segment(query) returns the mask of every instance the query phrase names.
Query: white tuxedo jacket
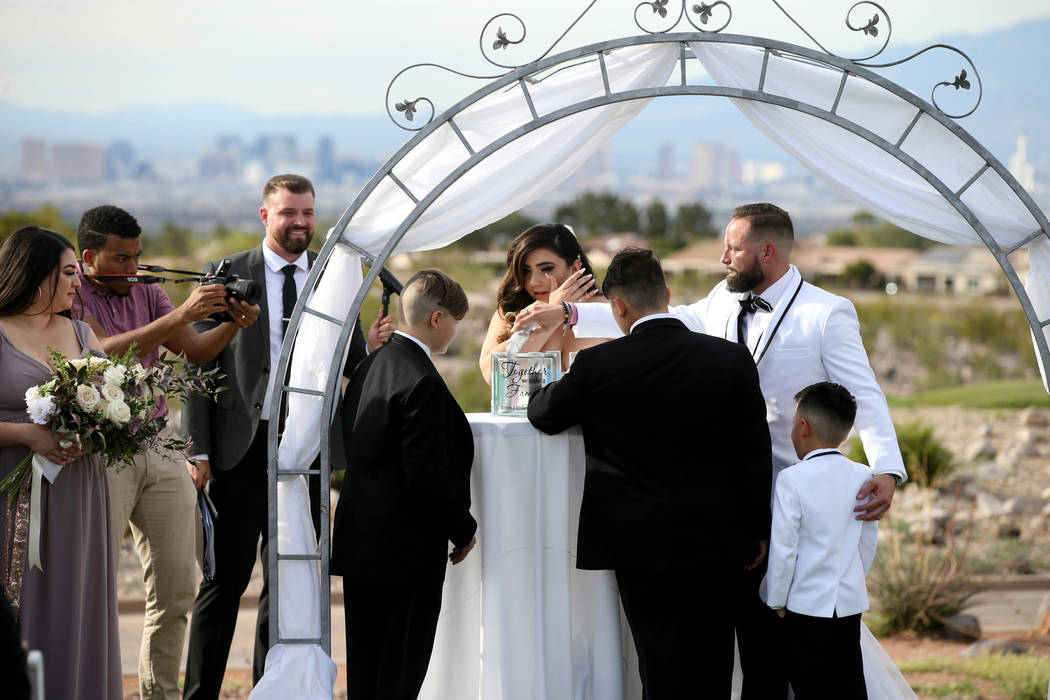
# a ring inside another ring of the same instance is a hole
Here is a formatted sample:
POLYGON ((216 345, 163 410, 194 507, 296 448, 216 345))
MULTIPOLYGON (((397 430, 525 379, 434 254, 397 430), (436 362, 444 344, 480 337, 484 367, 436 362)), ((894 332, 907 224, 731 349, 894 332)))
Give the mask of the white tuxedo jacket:
POLYGON ((851 461, 834 450, 813 452, 803 461, 782 471, 776 484, 767 573, 762 586, 763 600, 772 608, 785 607, 795 613, 826 618, 858 614, 868 609, 865 578, 874 557, 877 543, 877 523, 873 521, 857 521, 853 510, 856 492, 872 477, 870 468, 851 461))
MULTIPOLYGON (((856 312, 851 302, 803 281, 794 265, 789 268, 787 288, 774 307, 765 332, 753 352, 758 367, 773 449, 773 481, 781 470, 798 461, 789 436, 795 405, 794 395, 803 388, 816 382, 833 381, 846 387, 856 398, 858 409, 855 425, 870 463, 877 474, 890 473, 906 480, 906 473, 884 395, 876 381, 861 340, 856 312)), ((673 307, 669 310, 692 330, 736 341, 740 294, 728 291, 723 280, 703 299, 692 304, 673 307)), ((617 337, 620 333, 613 320, 608 304, 578 304, 579 321, 574 331, 578 337, 617 337)))

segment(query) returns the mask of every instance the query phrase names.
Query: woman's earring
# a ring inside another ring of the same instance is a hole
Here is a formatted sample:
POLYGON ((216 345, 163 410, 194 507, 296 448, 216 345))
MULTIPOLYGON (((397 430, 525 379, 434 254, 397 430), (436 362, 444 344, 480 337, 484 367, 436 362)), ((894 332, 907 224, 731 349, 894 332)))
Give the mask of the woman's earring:
POLYGON ((40 298, 42 295, 42 290, 39 286, 36 290, 32 303, 36 303, 40 298))

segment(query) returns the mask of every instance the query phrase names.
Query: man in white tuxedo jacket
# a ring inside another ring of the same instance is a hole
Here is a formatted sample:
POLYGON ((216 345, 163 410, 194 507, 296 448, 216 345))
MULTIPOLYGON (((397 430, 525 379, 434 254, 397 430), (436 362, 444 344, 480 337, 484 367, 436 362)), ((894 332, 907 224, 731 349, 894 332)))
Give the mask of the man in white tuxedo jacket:
POLYGON ((870 480, 871 468, 848 460, 837 449, 850 431, 857 407, 853 397, 840 385, 823 381, 800 391, 790 437, 801 461, 780 473, 775 490, 767 575, 763 583, 763 597, 769 607, 785 618, 785 639, 789 652, 788 673, 796 699, 867 700, 860 646, 860 616, 868 607, 865 578, 875 555, 877 540, 877 522, 856 520, 852 511, 854 494, 870 480))
MULTIPOLYGON (((802 388, 819 381, 833 381, 846 387, 858 402, 856 428, 875 475, 858 494, 857 518, 877 521, 890 508, 895 486, 907 477, 885 399, 877 383, 862 344, 856 312, 851 302, 803 281, 797 268, 789 263, 794 236, 790 214, 775 205, 765 203, 740 206, 734 210, 726 230, 723 260, 728 275, 708 296, 692 304, 672 307, 668 310, 692 329, 746 344, 758 367, 773 448, 772 478, 797 460, 790 438, 795 394, 802 388)), ((751 588, 740 593, 748 597, 737 604, 743 616, 736 625, 744 678, 742 700, 765 700, 786 697, 786 676, 776 665, 783 655, 777 651, 782 645, 776 641, 776 618, 758 596, 758 586, 765 572, 764 565, 752 570, 751 588)), ((577 337, 616 337, 620 335, 607 304, 574 304, 569 318, 575 318, 574 332, 577 337)), ((563 306, 538 303, 519 314, 516 324, 562 325, 565 318, 563 306)))

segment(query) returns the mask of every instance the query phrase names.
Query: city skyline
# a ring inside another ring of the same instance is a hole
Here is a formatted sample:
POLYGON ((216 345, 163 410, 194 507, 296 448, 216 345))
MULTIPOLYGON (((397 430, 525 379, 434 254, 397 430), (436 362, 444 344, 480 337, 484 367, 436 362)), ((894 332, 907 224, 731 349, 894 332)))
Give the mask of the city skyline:
MULTIPOLYGON (((218 101, 252 109, 262 114, 369 114, 383 111, 385 85, 402 66, 429 60, 464 71, 498 73, 478 56, 477 37, 484 22, 499 10, 518 13, 528 25, 528 41, 501 54, 507 61, 524 63, 541 53, 587 4, 586 0, 521 0, 494 7, 491 3, 410 0, 394 3, 349 3, 327 0, 292 6, 268 0, 250 3, 236 0, 214 5, 198 0, 160 5, 119 0, 48 0, 33 4, 19 0, 5 4, 0 13, 4 26, 17 27, 0 47, 0 101, 38 109, 101 112, 138 105, 167 105, 189 101, 218 101)), ((1042 0, 1001 3, 992 13, 981 0, 886 1, 882 3, 893 22, 893 44, 913 44, 952 34, 981 34, 1050 15, 1050 7, 1042 0)), ((602 0, 559 45, 561 49, 639 32, 630 17, 638 2, 602 0)), ((834 50, 856 50, 858 38, 841 25, 849 4, 828 0, 818 3, 781 3, 810 31, 834 50)), ((730 32, 771 36, 806 45, 810 42, 769 2, 736 0, 730 32)), ((462 95, 462 83, 437 72, 427 76, 427 87, 462 95)), ((515 22, 506 17, 495 24, 515 37, 515 22)), ((641 17, 660 26, 642 6, 641 17)), ((864 5, 856 12, 866 15, 875 11, 864 5)))
MULTIPOLYGON (((110 110, 98 115, 72 97, 62 103, 62 111, 12 107, 9 76, 0 76, 0 206, 26 209, 50 200, 69 211, 100 197, 142 202, 155 222, 182 217, 201 231, 213 220, 249 222, 258 185, 274 172, 292 170, 315 177, 328 194, 325 207, 345 204, 385 158, 412 135, 393 126, 382 113, 382 94, 369 114, 325 114, 306 98, 284 102, 293 113, 266 113, 283 89, 291 96, 325 74, 323 67, 302 71, 308 59, 283 60, 285 69, 298 71, 302 80, 293 84, 240 56, 248 72, 266 76, 273 91, 248 104, 239 104, 236 92, 208 103, 205 80, 198 87, 205 92, 183 93, 170 86, 171 106, 121 107, 121 86, 131 80, 137 61, 121 60, 123 72, 113 73, 110 110)), ((637 119, 623 128, 593 162, 560 190, 529 205, 533 213, 552 210, 560 196, 585 190, 618 192, 640 204, 658 198, 672 205, 700 200, 721 211, 741 196, 783 199, 837 220, 849 214, 849 204, 831 193, 777 147, 760 136, 729 102, 674 98, 654 101, 637 119)), ((930 41, 956 41, 973 57, 984 78, 986 98, 977 114, 959 123, 1020 174, 1041 204, 1050 196, 1050 131, 1040 118, 1050 106, 1050 90, 1029 77, 1045 59, 1042 38, 1050 28, 1050 11, 1017 3, 986 26, 967 2, 952 3, 951 22, 918 21, 950 4, 935 2, 918 9, 887 3, 895 33, 885 60, 900 58, 930 41), (1018 132, 1028 126, 1028 157, 1013 156, 1018 132), (954 29, 975 31, 974 36, 948 35, 954 29), (1044 19, 1025 22, 1025 10, 1044 19), (1013 21, 1023 25, 996 29, 1013 21)), ((479 3, 427 6, 435 19, 427 34, 418 28, 420 2, 399 3, 406 16, 389 28, 402 40, 394 54, 369 62, 371 79, 356 90, 362 104, 400 68, 414 61, 437 59, 453 67, 478 71, 477 31, 496 9, 482 11, 479 3), (454 17, 456 30, 437 31, 454 17)), ((550 44, 543 31, 561 32, 587 2, 565 7, 541 0, 524 13, 534 45, 507 62, 532 59, 550 44)), ((731 30, 761 34, 763 26, 777 27, 776 37, 808 45, 771 3, 754 0, 735 12, 731 30), (756 20, 756 5, 772 10, 756 20)), ((936 65, 932 53, 886 75, 921 94, 930 82, 957 74, 959 57, 942 52, 936 65)), ((627 4, 609 1, 595 7, 616 10, 586 17, 558 50, 638 31, 632 22, 619 22, 620 33, 607 28, 627 4)), ((846 6, 825 2, 796 16, 833 50, 846 51, 828 39, 851 33, 812 19, 840 22, 846 6)), ((435 97, 437 112, 465 93, 453 91, 435 97)), ((134 9, 120 26, 131 34, 144 9, 134 9)), ((379 19, 393 5, 357 10, 379 19)), ((226 6, 212 18, 218 27, 232 18, 226 6)), ((113 48, 111 56, 131 55, 135 42, 113 48)), ((399 84, 391 100, 415 94, 399 84)), ((495 23, 513 37, 511 20, 504 18, 495 23)), ((27 9, 19 4, 0 10, 0 16, 27 9)), ((66 19, 80 16, 78 6, 67 6, 66 19)), ((261 3, 261 17, 275 10, 272 3, 261 3)), ((367 51, 363 45, 345 48, 354 56, 367 51)), ((481 87, 481 81, 466 81, 466 91, 481 87)), ((261 43, 269 34, 261 30, 252 36, 261 43)), ((44 3, 44 15, 62 4, 44 3)), ((165 55, 160 41, 153 61, 165 55)), ((224 63, 218 60, 214 72, 222 75, 224 63)), ((180 75, 194 72, 188 64, 180 75)))

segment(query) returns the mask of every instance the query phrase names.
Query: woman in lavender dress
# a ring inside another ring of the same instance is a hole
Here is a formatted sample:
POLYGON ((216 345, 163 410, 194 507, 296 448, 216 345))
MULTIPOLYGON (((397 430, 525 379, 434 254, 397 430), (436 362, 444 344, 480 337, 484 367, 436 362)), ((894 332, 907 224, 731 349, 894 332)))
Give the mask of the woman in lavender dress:
POLYGON ((87 324, 66 317, 79 285, 73 246, 59 234, 31 225, 13 232, 0 250, 0 480, 31 451, 63 467, 53 483, 40 479, 40 569, 29 562, 30 482, 28 478, 13 500, 5 493, 0 498, 0 568, 4 588, 17 616, 21 636, 29 649, 43 651, 45 697, 87 700, 116 700, 122 697, 115 564, 107 484, 99 456, 84 454, 76 442, 31 422, 26 412, 25 393, 29 387, 46 382, 52 374, 49 348, 69 358, 102 351, 87 324))

